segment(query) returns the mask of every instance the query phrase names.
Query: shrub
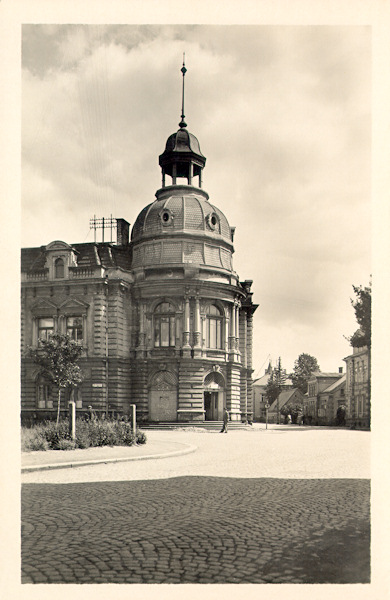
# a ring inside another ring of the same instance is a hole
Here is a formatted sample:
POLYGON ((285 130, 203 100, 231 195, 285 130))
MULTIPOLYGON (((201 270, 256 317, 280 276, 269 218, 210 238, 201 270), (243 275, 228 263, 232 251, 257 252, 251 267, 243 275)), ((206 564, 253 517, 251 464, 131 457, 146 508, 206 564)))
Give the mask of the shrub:
POLYGON ((76 448, 85 449, 90 447, 103 446, 107 445, 112 446, 120 445, 123 446, 130 446, 136 444, 145 444, 147 439, 144 432, 137 430, 136 434, 133 433, 131 423, 127 421, 110 420, 106 419, 102 420, 95 419, 89 420, 77 419, 76 424, 76 439, 72 440, 69 431, 69 422, 67 418, 59 422, 58 426, 53 422, 47 421, 41 424, 36 425, 28 429, 22 427, 22 451, 55 449, 62 450, 68 450, 76 448))
POLYGON ((45 451, 49 449, 49 445, 47 441, 40 430, 29 430, 23 429, 21 437, 21 448, 22 452, 39 451, 45 451))
POLYGON ((58 441, 57 448, 59 450, 72 450, 76 448, 76 443, 74 440, 70 439, 61 439, 58 441))
POLYGON ((59 422, 58 426, 53 422, 47 422, 42 425, 42 430, 43 434, 49 445, 50 449, 59 449, 60 440, 64 440, 65 439, 70 440, 71 438, 69 431, 69 425, 67 419, 59 422))
POLYGON ((136 443, 139 444, 145 444, 147 440, 146 434, 144 432, 137 430, 136 437, 136 443))

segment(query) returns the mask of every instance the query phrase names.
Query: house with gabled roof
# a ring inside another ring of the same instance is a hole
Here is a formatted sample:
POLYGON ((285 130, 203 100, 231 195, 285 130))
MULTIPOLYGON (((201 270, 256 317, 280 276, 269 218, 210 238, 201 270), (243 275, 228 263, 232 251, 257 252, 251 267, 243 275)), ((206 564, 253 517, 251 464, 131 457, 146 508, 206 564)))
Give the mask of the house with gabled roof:
POLYGON ((309 424, 320 424, 320 420, 325 421, 325 414, 323 414, 321 408, 320 416, 318 412, 319 408, 319 402, 320 394, 343 377, 342 368, 341 366, 338 372, 313 372, 308 382, 308 392, 304 402, 304 412, 305 422, 309 424))
POLYGON ((346 397, 345 393, 346 389, 346 373, 340 377, 340 378, 318 394, 318 408, 317 412, 318 422, 319 425, 345 425, 346 419, 346 397))
POLYGON ((268 419, 269 423, 278 423, 278 410, 279 412, 279 422, 282 423, 284 422, 284 417, 280 413, 281 409, 289 404, 294 405, 300 404, 303 408, 303 402, 304 394, 297 388, 292 388, 286 389, 281 392, 278 399, 273 402, 269 408, 268 413, 268 419))

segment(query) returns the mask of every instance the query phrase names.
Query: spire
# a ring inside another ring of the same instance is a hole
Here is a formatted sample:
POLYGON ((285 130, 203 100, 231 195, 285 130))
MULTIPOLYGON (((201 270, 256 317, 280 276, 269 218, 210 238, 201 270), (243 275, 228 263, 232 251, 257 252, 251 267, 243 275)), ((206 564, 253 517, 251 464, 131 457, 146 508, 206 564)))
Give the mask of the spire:
POLYGON ((184 111, 184 82, 185 74, 187 70, 185 66, 185 53, 183 53, 183 65, 181 69, 182 75, 183 73, 182 92, 182 108, 181 121, 179 124, 180 128, 188 127, 184 119, 185 118, 184 111))

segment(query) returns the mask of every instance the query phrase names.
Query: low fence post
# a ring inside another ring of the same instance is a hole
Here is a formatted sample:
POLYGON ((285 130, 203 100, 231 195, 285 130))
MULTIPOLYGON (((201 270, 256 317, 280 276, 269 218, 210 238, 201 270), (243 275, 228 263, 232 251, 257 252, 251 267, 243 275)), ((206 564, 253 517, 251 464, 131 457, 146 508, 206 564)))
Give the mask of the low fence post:
POLYGON ((69 432, 73 441, 76 437, 76 405, 74 401, 70 401, 69 404, 69 432))
POLYGON ((135 436, 136 434, 136 406, 135 404, 131 404, 130 407, 131 412, 130 415, 131 416, 132 432, 135 436))

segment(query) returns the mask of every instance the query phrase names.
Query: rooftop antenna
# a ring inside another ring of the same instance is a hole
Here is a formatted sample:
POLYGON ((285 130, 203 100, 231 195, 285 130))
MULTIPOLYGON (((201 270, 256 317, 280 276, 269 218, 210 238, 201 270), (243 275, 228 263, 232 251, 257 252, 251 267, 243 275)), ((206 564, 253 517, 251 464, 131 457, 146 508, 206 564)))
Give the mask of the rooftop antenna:
POLYGON ((185 74, 187 70, 185 66, 185 53, 183 53, 183 65, 181 69, 182 75, 183 73, 182 88, 182 108, 181 121, 179 124, 180 128, 188 127, 184 119, 185 118, 184 111, 184 84, 185 74))

